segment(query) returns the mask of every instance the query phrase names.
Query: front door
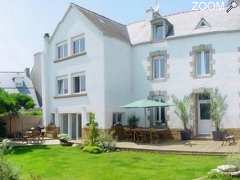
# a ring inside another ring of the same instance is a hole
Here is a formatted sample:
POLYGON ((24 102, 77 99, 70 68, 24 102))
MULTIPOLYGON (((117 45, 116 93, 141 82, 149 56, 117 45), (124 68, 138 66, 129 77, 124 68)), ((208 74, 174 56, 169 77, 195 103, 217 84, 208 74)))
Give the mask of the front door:
POLYGON ((209 96, 203 95, 199 95, 198 106, 198 134, 201 135, 210 135, 212 131, 212 122, 210 118, 210 107, 209 96))

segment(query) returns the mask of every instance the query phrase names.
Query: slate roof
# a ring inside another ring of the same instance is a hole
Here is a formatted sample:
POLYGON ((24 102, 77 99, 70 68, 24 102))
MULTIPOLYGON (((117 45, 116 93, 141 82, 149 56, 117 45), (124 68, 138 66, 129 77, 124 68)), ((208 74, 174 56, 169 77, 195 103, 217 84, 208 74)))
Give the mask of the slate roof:
MULTIPOLYGON (((162 17, 165 18, 173 25, 174 29, 174 33, 173 37, 177 37, 195 35, 203 33, 216 32, 227 31, 240 30, 240 7, 232 10, 229 14, 224 10, 215 10, 195 11, 185 12, 162 17), (209 23, 210 27, 198 28, 197 30, 196 27, 202 18, 203 18, 209 23)), ((151 41, 151 23, 148 21, 140 21, 140 22, 129 24, 127 28, 128 28, 129 35, 131 43, 134 45, 151 41)))
POLYGON ((9 92, 10 93, 20 93, 25 94, 32 97, 37 107, 39 107, 38 100, 37 101, 35 90, 32 83, 31 79, 26 76, 25 73, 26 72, 0 72, 0 88, 2 88, 9 92), (15 79, 17 78, 22 79, 23 81, 23 86, 20 87, 16 86, 16 84, 15 79))
MULTIPOLYGON (((215 32, 229 31, 240 30, 240 7, 233 9, 227 14, 225 9, 219 10, 192 11, 173 14, 161 17, 169 21, 173 25, 174 29, 174 35, 170 37, 178 37, 185 36, 196 35, 204 33, 215 32), (203 18, 209 23, 210 27, 198 28, 197 30, 196 27, 202 18, 203 18)), ((106 34, 131 43, 133 45, 149 42, 151 41, 151 34, 152 30, 151 26, 151 22, 145 20, 129 24, 130 25, 124 25, 101 15, 72 3, 72 6, 74 6, 83 14, 102 31, 106 34)))
POLYGON ((125 41, 129 42, 129 39, 126 25, 124 25, 108 18, 94 12, 79 6, 75 4, 72 4, 82 13, 93 23, 102 31, 108 35, 112 36, 125 41))

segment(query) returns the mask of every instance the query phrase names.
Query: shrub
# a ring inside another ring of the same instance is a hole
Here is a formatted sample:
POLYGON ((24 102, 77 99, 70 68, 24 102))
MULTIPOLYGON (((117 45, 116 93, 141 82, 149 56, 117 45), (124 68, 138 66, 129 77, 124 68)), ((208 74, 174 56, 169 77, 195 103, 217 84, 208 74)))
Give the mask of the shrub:
POLYGON ((2 142, 1 146, 0 147, 0 148, 2 155, 10 153, 13 147, 13 145, 12 141, 8 139, 4 139, 2 142))
POLYGON ((70 139, 68 135, 69 134, 59 134, 58 137, 60 141, 66 141, 66 142, 70 140, 70 139))
POLYGON ((129 117, 128 118, 128 126, 131 128, 136 128, 138 124, 139 120, 139 118, 134 115, 133 115, 129 117))
POLYGON ((0 179, 3 180, 19 180, 19 174, 18 170, 14 167, 7 161, 5 159, 1 159, 0 162, 0 179))
POLYGON ((88 152, 94 154, 98 154, 103 152, 103 149, 101 147, 93 145, 86 145, 88 146, 84 146, 83 150, 84 152, 88 152))
POLYGON ((95 121, 95 115, 94 113, 90 113, 89 116, 89 123, 87 125, 89 128, 89 132, 87 134, 87 139, 85 140, 85 144, 88 145, 94 146, 97 145, 98 140, 99 136, 99 132, 97 128, 98 124, 95 121))
POLYGON ((98 141, 98 146, 102 148, 104 152, 108 152, 115 151, 116 149, 116 142, 113 137, 113 133, 111 132, 109 133, 104 133, 100 134, 99 143, 98 141))

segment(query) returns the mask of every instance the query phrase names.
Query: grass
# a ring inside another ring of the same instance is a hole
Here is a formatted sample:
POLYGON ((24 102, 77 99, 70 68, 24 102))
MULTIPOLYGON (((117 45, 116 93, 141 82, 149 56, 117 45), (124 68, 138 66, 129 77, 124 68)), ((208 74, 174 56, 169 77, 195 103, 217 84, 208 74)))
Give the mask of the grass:
POLYGON ((51 180, 82 180, 80 179, 89 180, 96 180, 94 179, 103 180, 131 179, 142 180, 148 179, 179 180, 188 180, 200 177, 206 175, 209 170, 224 162, 224 157, 212 156, 202 156, 180 155, 139 152, 127 152, 125 151, 121 152, 107 153, 95 155, 82 152, 79 148, 55 146, 36 146, 34 147, 25 147, 15 149, 13 153, 7 156, 7 159, 14 164, 19 167, 22 174, 23 179, 27 179, 29 175, 40 176, 44 179, 51 180))

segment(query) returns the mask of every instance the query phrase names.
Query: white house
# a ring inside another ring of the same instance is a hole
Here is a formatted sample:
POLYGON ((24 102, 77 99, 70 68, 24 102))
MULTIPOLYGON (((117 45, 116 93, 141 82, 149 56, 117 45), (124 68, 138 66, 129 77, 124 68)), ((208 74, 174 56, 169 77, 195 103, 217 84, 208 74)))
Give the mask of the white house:
MULTIPOLYGON (((194 11, 162 16, 151 8, 146 11, 146 16, 144 20, 124 25, 72 3, 52 35, 45 34, 44 38, 45 42, 42 78, 44 120, 45 124, 54 123, 60 127, 62 133, 68 133, 73 140, 81 137, 88 120, 88 112, 94 112, 100 129, 110 129, 117 120, 125 124, 129 112, 125 109, 119 107, 138 99, 149 98, 171 103, 171 95, 181 98, 186 95, 192 96, 192 111, 191 126, 195 135, 210 134, 214 127, 209 117, 209 96, 202 94, 205 89, 218 88, 223 95, 227 95, 228 108, 222 123, 222 128, 240 128, 240 71, 240 13, 239 8, 234 9, 229 13, 223 10, 194 11)), ((182 123, 174 112, 174 107, 149 109, 147 113, 149 119, 153 119, 152 126, 159 128, 182 129, 182 123)), ((138 126, 144 126, 144 115, 142 110, 133 110, 129 113, 135 113, 141 120, 138 126)))

